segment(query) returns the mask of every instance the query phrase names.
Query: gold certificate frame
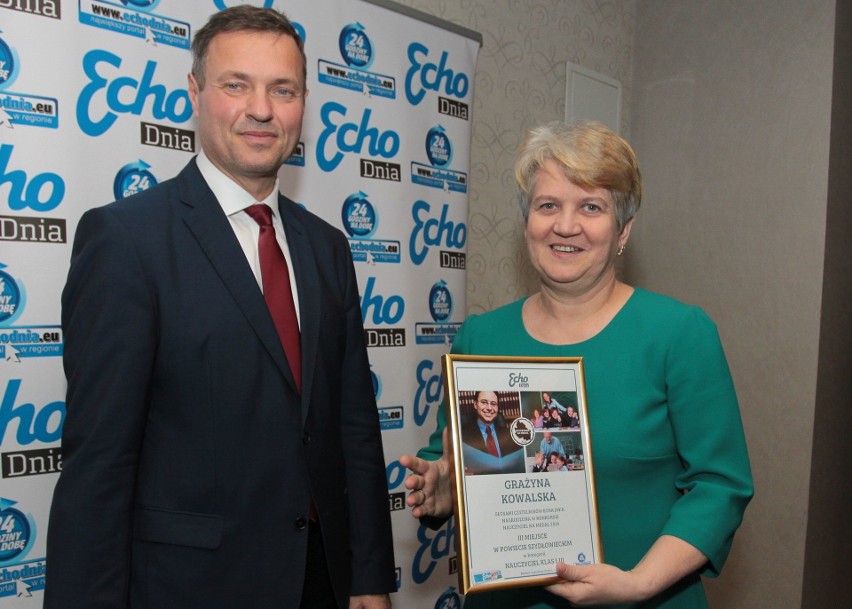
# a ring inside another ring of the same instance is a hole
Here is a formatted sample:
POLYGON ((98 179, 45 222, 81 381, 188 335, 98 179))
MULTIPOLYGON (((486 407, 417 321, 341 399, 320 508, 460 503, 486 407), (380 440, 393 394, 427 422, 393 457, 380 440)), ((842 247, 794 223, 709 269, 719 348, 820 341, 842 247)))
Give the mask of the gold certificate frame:
POLYGON ((582 358, 550 358, 487 356, 449 354, 442 357, 452 458, 460 589, 464 594, 510 587, 544 585, 557 582, 556 563, 591 564, 603 562, 582 358))

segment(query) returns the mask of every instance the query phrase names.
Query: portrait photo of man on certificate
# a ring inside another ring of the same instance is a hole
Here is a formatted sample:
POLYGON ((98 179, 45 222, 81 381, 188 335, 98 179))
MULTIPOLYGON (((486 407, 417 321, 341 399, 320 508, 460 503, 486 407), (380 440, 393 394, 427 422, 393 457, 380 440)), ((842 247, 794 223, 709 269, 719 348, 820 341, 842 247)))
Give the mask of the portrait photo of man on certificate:
POLYGON ((511 358, 449 354, 443 357, 452 452, 457 521, 460 589, 465 594, 494 588, 540 585, 556 580, 556 563, 591 564, 603 561, 599 530, 581 358, 511 358))
POLYGON ((460 429, 466 474, 516 473, 523 471, 524 461, 523 447, 512 439, 510 425, 520 416, 520 412, 517 392, 499 392, 488 390, 462 391, 462 403, 469 406, 460 422, 460 429))

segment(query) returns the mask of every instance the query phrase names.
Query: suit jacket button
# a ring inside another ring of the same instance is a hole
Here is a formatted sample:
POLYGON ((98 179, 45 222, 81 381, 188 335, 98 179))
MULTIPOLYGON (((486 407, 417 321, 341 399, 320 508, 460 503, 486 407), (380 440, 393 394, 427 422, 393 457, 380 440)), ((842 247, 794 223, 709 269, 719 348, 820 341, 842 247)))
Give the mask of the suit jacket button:
POLYGON ((297 529, 302 530, 306 528, 307 524, 307 519, 300 517, 298 518, 297 518, 294 524, 297 529))
POLYGON ((311 434, 306 432, 303 436, 303 442, 305 445, 310 444, 311 440, 311 434))

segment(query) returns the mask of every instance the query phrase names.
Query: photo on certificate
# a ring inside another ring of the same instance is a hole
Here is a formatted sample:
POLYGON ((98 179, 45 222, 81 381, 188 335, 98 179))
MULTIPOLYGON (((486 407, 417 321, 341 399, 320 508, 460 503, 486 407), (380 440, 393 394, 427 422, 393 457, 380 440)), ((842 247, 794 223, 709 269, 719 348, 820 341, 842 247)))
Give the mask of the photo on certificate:
POLYGON ((459 402, 461 410, 460 419, 460 430, 466 474, 475 475, 509 473, 520 473, 524 471, 525 461, 524 446, 513 440, 511 428, 521 416, 518 392, 484 390, 460 391, 459 402))
POLYGON ((603 562, 596 502, 592 456, 581 358, 535 358, 447 354, 443 361, 450 444, 452 449, 460 590, 465 594, 498 588, 540 585, 556 582, 556 563, 589 564, 603 562))

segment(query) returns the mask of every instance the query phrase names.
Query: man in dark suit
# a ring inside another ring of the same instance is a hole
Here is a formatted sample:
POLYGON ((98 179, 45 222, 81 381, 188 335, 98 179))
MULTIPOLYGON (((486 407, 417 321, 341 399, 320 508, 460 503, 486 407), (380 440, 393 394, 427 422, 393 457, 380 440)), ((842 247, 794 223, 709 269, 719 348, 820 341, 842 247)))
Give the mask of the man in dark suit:
POLYGON ((364 342, 356 279, 346 239, 340 232, 278 193, 277 171, 298 143, 307 92, 303 44, 288 20, 278 12, 244 5, 217 13, 195 36, 189 86, 202 152, 173 179, 133 197, 87 212, 79 223, 62 304, 68 394, 63 436, 64 467, 55 491, 48 536, 45 609, 387 609, 396 583, 381 438, 364 342), (263 231, 285 266, 281 273, 296 305, 292 328, 279 325, 279 312, 265 301, 272 275, 264 264, 263 231), (271 207, 272 234, 246 211, 257 202, 271 207))
POLYGON ((510 432, 503 418, 499 413, 499 400, 497 394, 492 391, 478 391, 474 403, 475 417, 469 417, 462 421, 461 434, 463 442, 473 448, 499 458, 507 456, 521 448, 511 438, 510 432))

